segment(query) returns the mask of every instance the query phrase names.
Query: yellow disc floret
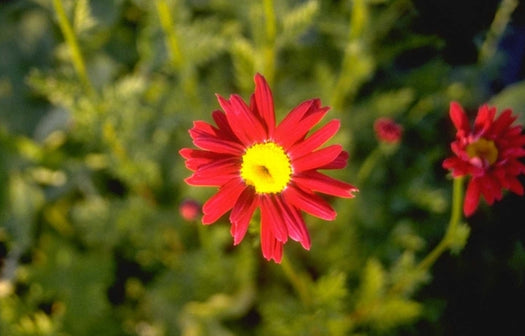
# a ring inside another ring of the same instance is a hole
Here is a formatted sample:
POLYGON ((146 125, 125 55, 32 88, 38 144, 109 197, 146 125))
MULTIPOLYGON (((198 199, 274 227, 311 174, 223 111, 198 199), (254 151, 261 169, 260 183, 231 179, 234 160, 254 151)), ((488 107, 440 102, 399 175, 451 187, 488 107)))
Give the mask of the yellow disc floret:
POLYGON ((467 145, 466 150, 470 158, 479 158, 486 162, 490 165, 496 161, 498 157, 498 149, 493 141, 484 139, 485 138, 481 138, 467 145))
POLYGON ((248 148, 242 158, 242 164, 240 174, 245 183, 254 187, 257 193, 278 193, 284 190, 289 182, 292 174, 292 169, 289 158, 282 147, 272 142, 256 144, 248 148))

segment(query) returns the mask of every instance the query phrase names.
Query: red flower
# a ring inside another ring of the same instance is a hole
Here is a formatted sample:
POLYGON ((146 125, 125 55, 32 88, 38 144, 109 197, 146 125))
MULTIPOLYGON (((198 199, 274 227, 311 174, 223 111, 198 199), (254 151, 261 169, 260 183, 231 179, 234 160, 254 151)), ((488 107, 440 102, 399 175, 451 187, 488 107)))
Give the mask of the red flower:
POLYGON ((184 148, 179 152, 186 160, 186 167, 195 173, 185 181, 190 185, 219 187, 219 191, 203 205, 203 224, 212 224, 230 210, 231 232, 235 246, 242 241, 255 210, 260 208, 261 226, 260 232, 262 253, 267 260, 281 261, 283 244, 290 238, 301 243, 306 250, 312 244, 300 210, 326 220, 334 220, 337 214, 328 203, 314 192, 319 192, 340 197, 351 198, 358 188, 320 173, 317 169, 339 169, 345 167, 348 155, 339 144, 318 149, 338 131, 341 122, 332 120, 307 137, 307 133, 324 117, 329 108, 322 107, 319 99, 308 100, 300 104, 289 113, 280 124, 276 126, 272 93, 263 76, 258 73, 255 77, 256 88, 248 106, 239 95, 232 95, 229 100, 217 95, 219 103, 224 111, 217 110, 212 113, 216 126, 200 121, 194 122, 194 126, 189 132, 197 149, 184 148))
POLYGON ((393 120, 389 118, 383 117, 377 119, 374 123, 374 129, 376 136, 380 141, 390 143, 397 143, 401 140, 403 128, 393 120))
POLYGON ((517 178, 518 175, 525 173, 525 165, 520 162, 519 158, 525 156, 525 136, 521 134, 521 125, 512 125, 516 118, 510 109, 506 109, 495 119, 496 109, 486 105, 480 106, 473 128, 470 127, 468 119, 462 108, 458 103, 452 102, 450 106, 450 116, 457 130, 456 139, 450 144, 454 155, 444 160, 443 167, 452 171, 453 178, 468 175, 472 177, 468 183, 464 205, 464 215, 469 216, 475 212, 479 202, 480 195, 483 195, 488 204, 492 205, 494 201, 502 199, 502 189, 507 189, 519 195, 523 195, 524 191, 523 187, 517 178))

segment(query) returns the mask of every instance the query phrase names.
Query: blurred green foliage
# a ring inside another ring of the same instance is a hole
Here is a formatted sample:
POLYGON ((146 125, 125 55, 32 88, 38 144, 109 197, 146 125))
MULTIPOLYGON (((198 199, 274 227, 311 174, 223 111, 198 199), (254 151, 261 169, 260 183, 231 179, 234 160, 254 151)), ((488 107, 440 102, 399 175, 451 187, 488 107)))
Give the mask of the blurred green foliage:
MULTIPOLYGON (((431 280, 429 271, 415 267, 444 234, 450 210, 451 183, 441 165, 453 133, 447 118, 448 104, 453 99, 473 108, 489 99, 500 108, 513 107, 523 123, 525 107, 524 82, 516 84, 495 97, 490 97, 489 85, 503 59, 494 44, 486 43, 482 60, 456 68, 437 56, 445 41, 410 29, 419 12, 409 0, 298 1, 156 0, 24 0, 0 4, 0 257, 0 335, 144 335, 395 335, 400 327, 434 315, 435 306, 414 296, 419 288, 431 280), (226 220, 209 227, 183 220, 177 209, 187 197, 203 203, 213 190, 188 187, 182 180, 189 175, 177 150, 192 145, 187 132, 196 118, 210 121, 211 111, 218 108, 214 93, 248 95, 253 91, 253 73, 260 72, 271 82, 279 120, 297 103, 316 96, 332 108, 330 118, 339 118, 344 126, 334 140, 350 151, 350 167, 333 175, 358 186, 361 191, 353 200, 331 200, 338 213, 337 221, 326 223, 311 217, 306 218, 313 242, 311 251, 305 251, 295 243, 286 244, 283 265, 265 262, 260 255, 256 222, 241 245, 233 248, 226 220), (405 129, 401 145, 379 147, 371 126, 382 115, 396 119, 405 129), (418 57, 419 50, 427 50, 432 57, 418 57)), ((525 258, 523 245, 517 244, 510 264, 521 274, 525 258)), ((468 226, 462 224, 455 233, 454 250, 459 252, 468 239, 468 226)))

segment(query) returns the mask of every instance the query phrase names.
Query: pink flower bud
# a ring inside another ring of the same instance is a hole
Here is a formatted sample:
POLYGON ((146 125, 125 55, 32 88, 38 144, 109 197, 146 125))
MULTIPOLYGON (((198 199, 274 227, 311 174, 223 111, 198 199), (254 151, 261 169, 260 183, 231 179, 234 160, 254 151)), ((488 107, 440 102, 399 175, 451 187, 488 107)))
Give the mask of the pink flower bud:
POLYGON ((377 119, 374 123, 374 129, 376 136, 380 142, 394 143, 398 143, 401 139, 403 130, 402 126, 398 124, 393 120, 386 117, 382 117, 377 119))
POLYGON ((182 202, 179 207, 179 212, 182 218, 186 220, 187 221, 193 221, 197 220, 201 213, 201 207, 199 203, 193 200, 189 199, 187 199, 182 202))

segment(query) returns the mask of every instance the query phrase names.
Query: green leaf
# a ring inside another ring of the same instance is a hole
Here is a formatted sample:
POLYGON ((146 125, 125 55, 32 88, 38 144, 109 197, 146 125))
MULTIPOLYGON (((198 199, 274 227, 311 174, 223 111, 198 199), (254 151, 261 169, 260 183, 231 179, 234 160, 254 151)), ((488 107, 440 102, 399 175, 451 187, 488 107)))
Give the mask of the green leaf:
POLYGON ((314 22, 314 18, 319 9, 319 4, 317 0, 311 0, 306 2, 287 12, 282 19, 282 34, 278 38, 277 44, 280 45, 296 41, 308 28, 314 22))
POLYGON ((470 227, 465 223, 463 222, 458 224, 458 226, 451 232, 449 237, 450 241, 450 249, 453 254, 457 254, 463 249, 467 242, 468 238, 470 234, 470 227))
POLYGON ((359 298, 358 301, 358 305, 365 305, 374 302, 384 294, 385 287, 386 283, 386 276, 384 268, 381 264, 377 259, 372 258, 367 261, 362 274, 361 284, 358 293, 359 298))
POLYGON ((75 6, 74 12, 73 27, 77 34, 81 34, 89 30, 98 24, 91 14, 91 10, 89 0, 77 0, 75 6))
POLYGON ((347 294, 346 281, 346 277, 344 273, 333 272, 335 273, 330 273, 322 277, 316 282, 312 292, 313 299, 316 305, 324 309, 338 310, 342 308, 347 294))
POLYGON ((373 310, 370 312, 369 319, 369 323, 374 329, 383 330, 388 330, 400 325, 408 323, 414 320, 422 313, 423 307, 421 304, 415 301, 398 298, 391 298, 381 302, 381 304, 375 306, 373 310))

